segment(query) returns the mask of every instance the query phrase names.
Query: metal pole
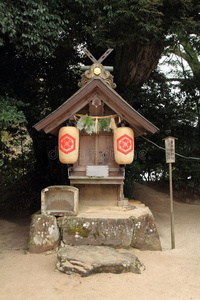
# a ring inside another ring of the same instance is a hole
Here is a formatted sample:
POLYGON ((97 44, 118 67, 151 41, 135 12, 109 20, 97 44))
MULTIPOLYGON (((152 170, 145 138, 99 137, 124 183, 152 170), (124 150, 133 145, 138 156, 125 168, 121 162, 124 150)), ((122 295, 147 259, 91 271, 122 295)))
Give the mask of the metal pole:
POLYGON ((169 177, 170 193, 170 206, 171 222, 171 248, 174 249, 175 249, 175 242, 174 225, 174 219, 173 202, 173 195, 172 178, 172 163, 169 163, 169 177))

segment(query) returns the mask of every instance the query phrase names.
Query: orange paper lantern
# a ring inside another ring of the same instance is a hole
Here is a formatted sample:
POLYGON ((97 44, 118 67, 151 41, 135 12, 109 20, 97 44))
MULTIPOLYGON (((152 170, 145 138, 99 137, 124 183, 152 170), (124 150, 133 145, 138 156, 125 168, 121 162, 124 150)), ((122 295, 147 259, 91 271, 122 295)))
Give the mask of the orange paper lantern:
POLYGON ((79 132, 76 127, 66 126, 61 128, 60 128, 58 137, 59 147, 59 159, 61 163, 66 164, 74 164, 78 160, 79 142, 79 132))
POLYGON ((117 164, 131 164, 133 160, 134 156, 134 133, 132 129, 128 127, 120 127, 115 130, 114 131, 114 154, 115 160, 117 164))

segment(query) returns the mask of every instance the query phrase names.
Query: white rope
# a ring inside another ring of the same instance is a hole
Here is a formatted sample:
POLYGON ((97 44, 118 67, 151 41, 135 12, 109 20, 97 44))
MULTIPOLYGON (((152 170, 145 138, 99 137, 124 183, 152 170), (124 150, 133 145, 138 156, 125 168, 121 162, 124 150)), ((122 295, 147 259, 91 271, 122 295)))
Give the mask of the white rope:
MULTIPOLYGON (((194 157, 188 157, 175 152, 175 156, 176 155, 183 158, 188 159, 196 160, 200 160, 200 158, 194 157)), ((141 137, 155 146, 160 149, 165 151, 165 148, 160 146, 148 139, 142 136, 141 137)))

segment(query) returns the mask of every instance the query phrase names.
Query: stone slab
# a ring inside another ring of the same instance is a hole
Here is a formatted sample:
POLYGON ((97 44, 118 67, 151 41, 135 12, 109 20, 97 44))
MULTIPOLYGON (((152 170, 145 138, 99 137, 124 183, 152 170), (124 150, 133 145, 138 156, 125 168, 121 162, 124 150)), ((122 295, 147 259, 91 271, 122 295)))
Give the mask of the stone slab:
POLYGON ((56 219, 55 217, 50 215, 48 216, 43 215, 39 214, 36 214, 32 216, 32 217, 29 236, 30 234, 28 248, 29 246, 29 252, 34 253, 41 253, 46 251, 55 249, 59 244, 60 238, 60 234, 56 219))
POLYGON ((92 245, 99 246, 104 245, 115 247, 129 247, 132 241, 133 229, 133 222, 128 218, 94 218, 72 217, 64 217, 61 225, 62 229, 62 239, 65 244, 72 245, 92 245))
POLYGON ((77 273, 84 277, 97 273, 117 273, 115 274, 130 272, 140 274, 141 270, 144 266, 135 255, 128 253, 121 253, 115 249, 103 246, 67 246, 58 251, 58 261, 57 266, 58 270, 65 273, 69 275, 77 273))

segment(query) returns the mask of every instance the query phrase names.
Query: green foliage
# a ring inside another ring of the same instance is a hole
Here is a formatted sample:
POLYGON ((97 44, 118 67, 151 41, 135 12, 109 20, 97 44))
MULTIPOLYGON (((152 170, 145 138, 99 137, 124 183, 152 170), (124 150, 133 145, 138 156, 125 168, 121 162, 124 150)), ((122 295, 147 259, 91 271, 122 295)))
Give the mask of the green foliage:
POLYGON ((109 133, 110 129, 110 120, 112 119, 108 118, 104 118, 106 119, 99 119, 98 122, 98 130, 101 131, 101 130, 108 131, 109 133))
POLYGON ((83 116, 85 115, 81 116, 77 123, 77 129, 81 131, 81 130, 85 130, 87 133, 91 135, 94 131, 95 127, 95 123, 93 119, 91 117, 87 116, 83 116))
MULTIPOLYGON (((89 134, 91 134, 95 132, 95 119, 92 118, 86 115, 87 116, 82 115, 78 121, 76 126, 79 131, 84 130, 89 134)), ((101 119, 98 119, 98 131, 104 130, 109 132, 111 130, 110 127, 110 118, 105 118, 101 119)))
POLYGON ((16 147, 8 147, 4 150, 3 155, 4 153, 3 161, 4 159, 4 164, 2 167, 1 172, 2 180, 1 184, 8 184, 13 183, 20 179, 24 177, 24 175, 25 175, 34 170, 34 157, 32 149, 32 145, 26 145, 28 146, 16 147))
POLYGON ((4 37, 8 37, 11 43, 16 44, 16 49, 26 51, 32 55, 47 55, 52 54, 55 49, 62 40, 65 39, 69 29, 68 25, 69 21, 68 16, 69 11, 63 5, 63 1, 37 1, 31 0, 21 1, 8 0, 10 1, 1 1, 0 6, 1 34, 0 45, 5 45, 4 37))
POLYGON ((114 47, 127 44, 133 41, 140 41, 145 42, 155 40, 160 40, 176 26, 185 26, 189 23, 191 24, 194 18, 194 13, 198 4, 197 1, 191 0, 174 1, 152 0, 145 1, 141 0, 136 1, 122 0, 117 1, 113 0, 104 0, 100 2, 96 0, 90 1, 91 0, 85 1, 83 0, 75 1, 69 1, 72 12, 76 10, 79 15, 80 20, 82 20, 85 37, 90 39, 93 44, 104 46, 112 46, 114 47))
MULTIPOLYGON (((154 71, 150 80, 143 86, 141 90, 133 90, 127 89, 124 95, 132 105, 138 111, 158 127, 161 130, 152 136, 146 137, 161 147, 165 147, 162 139, 169 135, 179 138, 176 142, 176 152, 185 156, 192 157, 200 157, 200 146, 199 113, 197 110, 197 97, 198 91, 191 86, 191 91, 189 87, 189 81, 187 87, 182 83, 174 89, 172 84, 167 82, 164 76, 154 71), (184 85, 185 91, 183 89, 184 85)), ((125 187, 130 184, 129 193, 130 191, 132 178, 139 182, 142 178, 146 181, 154 181, 159 180, 168 181, 168 165, 165 161, 165 152, 142 138, 136 138, 135 158, 133 164, 127 167, 127 175, 125 187)), ((193 193, 198 193, 200 181, 200 161, 187 159, 176 156, 176 162, 173 166, 173 175, 174 187, 178 189, 192 189, 193 193)))
POLYGON ((77 123, 77 129, 80 131, 84 129, 85 124, 86 116, 81 116, 77 123))
POLYGON ((142 0, 133 1, 125 0, 105 0, 101 1, 93 0, 82 0, 76 1, 72 0, 64 1, 59 0, 55 1, 51 0, 46 1, 22 0, 18 1, 10 0, 0 2, 0 12, 1 28, 0 45, 5 45, 5 40, 8 38, 11 43, 16 45, 16 49, 24 51, 31 55, 48 56, 53 54, 58 45, 70 43, 74 45, 78 43, 85 42, 103 47, 126 45, 135 41, 140 41, 144 43, 155 40, 164 41, 166 34, 171 33, 176 28, 194 27, 197 23, 198 13, 198 2, 195 0, 179 0, 175 2, 166 0, 150 0, 146 1, 142 0))
POLYGON ((26 119, 24 113, 19 108, 25 105, 21 102, 23 101, 18 101, 14 99, 6 97, 5 98, 1 97, 0 98, 0 130, 1 128, 0 137, 0 144, 1 142, 0 151, 0 166, 3 166, 5 163, 7 155, 9 155, 8 144, 10 140, 14 141, 15 137, 19 134, 19 132, 22 128, 21 129, 21 125, 26 123, 26 119), (7 135, 7 139, 5 138, 7 135))
POLYGON ((14 125, 17 123, 19 124, 26 123, 26 119, 24 114, 22 110, 20 110, 20 108, 25 106, 23 102, 22 101, 18 101, 15 99, 7 97, 4 97, 0 96, 0 125, 1 129, 6 129, 10 126, 14 125))

